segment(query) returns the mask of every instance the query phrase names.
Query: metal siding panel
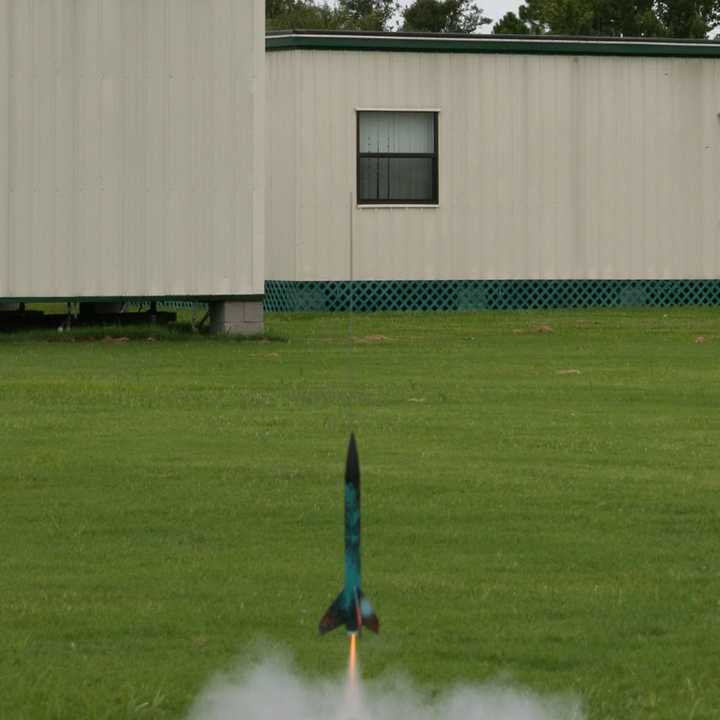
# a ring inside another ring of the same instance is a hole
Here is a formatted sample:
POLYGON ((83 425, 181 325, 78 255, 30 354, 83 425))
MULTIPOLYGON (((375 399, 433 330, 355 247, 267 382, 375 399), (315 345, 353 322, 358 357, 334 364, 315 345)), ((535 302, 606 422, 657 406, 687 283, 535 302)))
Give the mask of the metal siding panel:
POLYGON ((656 185, 655 210, 660 220, 655 243, 647 248, 648 258, 652 260, 655 269, 653 275, 661 278, 667 275, 665 260, 672 251, 674 219, 668 212, 664 201, 672 191, 674 181, 669 175, 673 170, 672 153, 672 133, 674 122, 674 111, 671 92, 667 76, 668 63, 662 60, 655 63, 655 89, 658 106, 658 145, 655 150, 658 163, 654 176, 656 185))
POLYGON ((6 96, 8 112, 1 118, 0 200, 0 297, 114 297, 130 295, 262 294, 264 281, 263 153, 256 150, 263 137, 264 39, 262 1, 118 0, 0 0, 0 97, 6 96))
MULTIPOLYGON (((711 277, 720 273, 720 247, 718 247, 718 239, 720 235, 720 205, 717 201, 720 184, 720 143, 716 124, 710 121, 713 141, 712 145, 713 151, 710 162, 712 166, 712 173, 709 174, 712 182, 706 189, 706 195, 709 196, 705 206, 709 208, 710 218, 708 224, 708 232, 704 239, 705 243, 705 251, 704 255, 706 264, 705 277, 711 277)), ((712 95, 710 108, 714 116, 720 119, 719 109, 720 105, 720 62, 713 62, 712 85, 706 90, 712 95)))
POLYGON ((621 58, 613 58, 602 71, 601 92, 605 102, 601 101, 601 140, 603 161, 602 172, 599 179, 602 196, 605 200, 599 209, 600 227, 600 243, 598 247, 597 262, 602 277, 610 279, 627 269, 627 259, 629 248, 620 240, 627 235, 627 229, 622 217, 623 208, 624 178, 623 169, 626 146, 625 136, 629 129, 624 121, 624 104, 623 95, 625 90, 621 73, 624 65, 621 58))
POLYGON ((701 113, 703 120, 703 147, 701 171, 701 245, 696 268, 697 278, 713 278, 713 272, 717 265, 718 201, 715 190, 718 186, 718 165, 720 161, 720 143, 718 139, 718 115, 720 87, 720 66, 714 62, 703 65, 701 113))
MULTIPOLYGON (((298 191, 299 213, 302 232, 298 249, 298 258, 302 276, 311 279, 319 279, 317 268, 318 260, 316 250, 319 243, 316 208, 321 199, 317 195, 315 184, 316 166, 320 159, 318 156, 320 140, 316 127, 317 110, 316 105, 318 94, 315 87, 315 53, 313 53, 313 64, 303 64, 299 90, 299 134, 300 154, 299 165, 300 171, 298 191)), ((326 247, 328 243, 337 241, 326 233, 322 237, 321 247, 326 247)), ((335 202, 341 202, 342 198, 337 188, 333 186, 332 193, 335 202)), ((332 270, 345 280, 344 267, 337 267, 332 270)), ((329 103, 331 98, 326 96, 322 99, 329 103)))
MULTIPOLYGON (((497 271, 497 256, 495 249, 498 241, 499 225, 496 210, 499 200, 499 186, 495 169, 498 165, 498 145, 495 139, 498 135, 497 117, 494 100, 497 90, 497 66, 495 57, 489 56, 479 65, 481 84, 473 94, 473 103, 467 114, 466 124, 469 132, 475 137, 480 147, 477 164, 471 166, 471 172, 479 177, 478 188, 483 204, 483 209, 479 222, 474 222, 473 205, 472 197, 468 198, 465 221, 470 228, 465 243, 477 244, 478 250, 475 267, 469 267, 465 277, 481 277, 487 274, 495 275, 497 271), (473 120, 474 116, 478 118, 479 127, 475 130, 473 120)), ((469 67, 471 75, 473 69, 469 67)))
MULTIPOLYGON (((456 185, 460 170, 460 162, 465 153, 452 152, 446 155, 445 177, 448 188, 445 199, 448 211, 437 216, 442 236, 447 239, 445 243, 436 243, 433 262, 441 277, 447 277, 460 264, 459 260, 464 254, 463 248, 456 240, 458 219, 456 213, 458 194, 456 185)), ((456 111, 456 88, 453 79, 457 66, 450 55, 444 55, 433 71, 435 90, 439 99, 436 105, 447 110, 443 114, 443 131, 438 130, 448 147, 455 145, 462 136, 459 131, 457 120, 460 113, 456 111)), ((399 210, 395 216, 397 235, 402 236, 404 214, 399 210)), ((405 82, 406 72, 400 82, 405 82)))
POLYGON ((10 197, 11 192, 10 183, 10 104, 10 0, 0 0, 0 298, 10 294, 10 246, 11 242, 10 197))
POLYGON ((55 21, 53 3, 49 0, 33 0, 31 13, 33 17, 33 113, 35 117, 33 128, 33 145, 36 150, 34 155, 33 178, 31 266, 29 277, 29 290, 34 295, 42 287, 55 288, 54 276, 55 215, 56 207, 55 186, 56 164, 55 149, 57 145, 56 130, 56 93, 55 38, 54 29, 55 21))
POLYGON ((298 176, 296 157, 297 148, 296 135, 297 122, 295 110, 296 96, 294 79, 297 67, 292 57, 293 53, 278 53, 267 56, 267 88, 268 96, 267 133, 265 145, 268 170, 266 188, 266 235, 274 241, 266 244, 266 260, 269 279, 295 277, 295 236, 296 198, 295 187, 298 176))
MULTIPOLYGON (((301 116, 298 120, 297 205, 288 205, 291 217, 297 207, 297 239, 301 260, 292 278, 269 269, 274 279, 341 280, 347 278, 342 212, 355 181, 354 119, 344 148, 336 130, 357 107, 397 109, 440 107, 440 207, 436 209, 406 208, 356 209, 355 216, 358 279, 560 278, 640 278, 717 277, 718 188, 720 147, 716 141, 718 61, 675 58, 626 58, 342 52, 296 51, 284 67, 271 57, 278 76, 298 72, 301 116), (350 170, 337 161, 337 155, 352 158, 350 170)), ((280 154, 271 155, 270 177, 288 169, 280 154)), ((271 113, 280 98, 270 87, 271 113)), ((271 236, 268 258, 279 256, 271 236)))
POLYGON ((330 215, 330 234, 338 240, 329 247, 324 264, 323 273, 328 274, 333 266, 345 264, 349 269, 350 222, 351 204, 350 195, 353 191, 354 163, 347 152, 348 145, 354 145, 354 114, 350 108, 347 84, 343 82, 343 66, 329 61, 325 67, 329 87, 336 87, 338 96, 334 100, 334 104, 326 103, 323 108, 324 119, 327 129, 328 151, 320 165, 326 171, 318 173, 321 191, 330 186, 340 177, 351 179, 345 185, 345 195, 341 204, 325 206, 330 215), (334 111, 336 106, 340 111, 334 111))
POLYGON ((33 125, 35 118, 32 105, 33 97, 33 74, 32 61, 33 53, 31 25, 31 3, 12 3, 10 14, 10 75, 9 136, 14 140, 10 149, 10 175, 11 179, 10 220, 8 259, 10 274, 8 285, 11 297, 29 289, 30 282, 32 230, 33 168, 33 125))
POLYGON ((147 191, 146 158, 149 151, 145 108, 147 103, 146 89, 147 85, 146 60, 148 41, 148 4, 143 0, 125 0, 122 9, 123 83, 124 89, 123 120, 122 211, 122 227, 121 246, 123 275, 120 280, 122 293, 141 296, 148 285, 147 272, 148 251, 145 233, 145 220, 147 191))
POLYGON ((190 165, 192 191, 190 195, 190 212, 187 218, 189 222, 186 231, 186 260, 191 259, 193 265, 192 280, 190 286, 192 292, 196 292, 206 278, 207 264, 214 262, 214 244, 204 239, 213 237, 210 231, 210 191, 209 184, 212 177, 214 160, 209 151, 211 147, 212 119, 214 97, 211 91, 212 55, 211 16, 206 10, 217 4, 211 0, 204 6, 194 1, 190 3, 190 23, 189 44, 191 56, 191 85, 190 98, 191 136, 191 154, 190 165))
POLYGON ((586 214, 584 221, 583 263, 580 267, 584 268, 588 277, 603 277, 602 258, 603 230, 605 200, 602 195, 604 187, 603 181, 606 170, 606 147, 603 136, 605 112, 609 100, 603 96, 604 74, 598 72, 591 61, 584 59, 587 70, 588 85, 590 90, 585 99, 588 111, 586 115, 586 134, 584 142, 587 147, 586 162, 583 173, 587 180, 586 187, 586 214))
POLYGON ((674 192, 677 182, 676 173, 681 170, 676 159, 678 149, 675 143, 681 143, 683 151, 689 151, 688 138, 678 137, 678 116, 676 110, 676 103, 678 95, 672 76, 672 61, 662 61, 657 68, 658 91, 661 104, 662 117, 660 121, 661 143, 661 164, 658 175, 658 192, 657 199, 658 211, 662 219, 657 246, 650 251, 655 257, 658 277, 665 278, 670 277, 672 269, 682 267, 682 261, 674 257, 675 239, 678 215, 685 216, 685 209, 691 198, 686 196, 683 203, 678 205, 674 192))
MULTIPOLYGON (((264 93, 263 5, 257 0, 251 3, 238 3, 231 0, 212 0, 206 3, 183 3, 181 19, 175 25, 173 57, 178 67, 178 76, 170 98, 169 117, 176 117, 176 111, 188 114, 186 119, 179 118, 167 152, 177 160, 180 177, 170 196, 170 214, 179 213, 173 229, 179 233, 182 248, 177 263, 181 265, 185 289, 176 292, 227 294, 264 292, 264 152, 256 150, 263 147, 264 93), (182 88, 182 77, 190 88, 182 88)), ((176 8, 175 3, 168 3, 170 17, 176 8)), ((176 234, 169 232, 168 245, 176 234)))
MULTIPOLYGON (((705 263, 704 276, 709 277, 716 276, 720 271, 720 247, 718 247, 718 238, 720 238, 720 205, 717 201, 720 184, 720 141, 718 137, 717 124, 709 119, 710 126, 712 155, 709 161, 713 170, 708 175, 711 182, 705 189, 706 197, 706 207, 709 218, 706 222, 707 227, 704 242, 705 251, 704 256, 705 263)), ((713 62, 712 83, 706 90, 710 98, 710 112, 720 121, 720 77, 720 62, 713 62)))
POLYGON ((527 208, 522 217, 525 221, 521 231, 522 255, 528 260, 525 272, 527 277, 538 278, 544 274, 548 262, 552 264, 552 245, 548 246, 548 239, 544 232, 543 222, 548 202, 548 189, 556 172, 554 164, 545 166, 545 123, 548 111, 547 104, 549 87, 548 77, 549 65, 543 66, 538 57, 528 56, 522 73, 525 85, 526 109, 524 113, 517 112, 518 117, 524 118, 526 125, 520 152, 527 159, 524 173, 527 208))
POLYGON ((615 188, 618 178, 615 166, 617 157, 617 88, 614 75, 615 58, 609 58, 610 62, 601 69, 594 66, 593 71, 599 74, 598 110, 599 114, 598 143, 600 152, 597 157, 598 169, 596 176, 600 202, 595 199, 594 206, 598 230, 596 241, 589 249, 592 254, 598 277, 605 278, 613 278, 618 249, 614 232, 617 209, 617 195, 615 188))
MULTIPOLYGON (((213 240, 213 253, 206 271, 210 277, 215 276, 221 293, 229 293, 232 286, 230 278, 238 264, 238 253, 235 240, 238 234, 238 223, 244 213, 237 210, 248 212, 251 207, 250 182, 243 189, 237 185, 235 170, 248 178, 252 172, 252 153, 240 153, 239 136, 233 131, 243 114, 237 104, 238 91, 251 86, 252 76, 250 68, 237 60, 233 53, 234 14, 227 0, 214 0, 214 8, 209 29, 210 50, 209 85, 212 101, 209 105, 209 175, 207 179, 209 208, 209 226, 213 240), (223 71, 223 66, 234 66, 238 74, 236 80, 223 71)), ((251 263, 250 253, 247 254, 246 265, 251 263)), ((238 7, 239 13, 243 13, 243 7, 238 7)))
POLYGON ((290 76, 293 88, 293 117, 296 125, 292 134, 294 143, 293 154, 295 174, 293 188, 294 206, 290 214, 293 220, 293 228, 292 235, 294 242, 293 268, 297 276, 302 266, 302 242, 301 219, 301 189, 303 181, 302 148, 301 135, 303 123, 302 112, 302 77, 304 70, 300 62, 294 62, 294 72, 290 76))
POLYGON ((691 193, 692 181, 686 176, 684 156, 694 160, 693 136, 687 120, 688 111, 695 112, 696 108, 689 104, 682 108, 677 105, 688 101, 686 89, 679 85, 677 80, 692 81, 684 71, 688 66, 684 63, 682 67, 669 63, 665 78, 669 109, 670 136, 672 140, 668 144, 668 158, 667 174, 662 203, 666 209, 668 201, 677 207, 666 223, 667 235, 666 253, 660 260, 662 277, 670 278, 677 267, 679 273, 685 274, 690 247, 685 245, 684 241, 689 240, 692 229, 692 217, 693 198, 691 193), (676 200, 686 194, 686 201, 678 205, 676 200), (687 233, 687 238, 681 237, 687 233))
POLYGON ((674 247, 672 256, 668 262, 669 270, 668 276, 673 275, 672 258, 681 258, 683 262, 681 269, 684 277, 702 277, 700 263, 702 255, 702 217, 703 211, 701 179, 703 175, 704 140, 703 65, 701 61, 695 59, 688 62, 674 64, 679 74, 675 81, 674 86, 679 96, 679 103, 675 105, 680 136, 689 140, 688 146, 684 147, 682 142, 677 143, 675 149, 675 161, 678 168, 673 196, 677 198, 687 194, 689 201, 683 212, 675 215, 674 247))
POLYGON ((629 277, 643 277, 646 271, 644 254, 643 237, 645 212, 643 200, 645 182, 645 148, 644 139, 647 129, 644 120, 644 96, 643 87, 644 67, 641 61, 628 68, 628 92, 630 97, 627 120, 629 128, 628 144, 625 150, 626 160, 629 215, 627 226, 629 237, 627 256, 627 271, 629 277))
POLYGON ((253 172, 254 143, 242 143, 236 128, 253 126, 252 86, 253 82, 252 54, 245 60, 234 51, 239 47, 235 40, 236 33, 254 25, 251 4, 238 4, 230 0, 214 0, 214 10, 209 28, 212 51, 209 58, 213 102, 209 104, 209 174, 207 181, 209 196, 209 212, 212 231, 214 251, 206 272, 218 279, 220 293, 231 292, 233 273, 245 269, 249 278, 252 278, 252 242, 240 247, 236 240, 241 235, 251 238, 251 226, 247 221, 252 218, 253 206, 252 180, 253 172), (234 75, 223 72, 226 67, 234 68, 234 75))
POLYGON ((558 277, 568 277, 572 272, 575 265, 575 233, 577 225, 577 125, 576 102, 579 78, 577 58, 570 63, 565 63, 558 58, 554 64, 556 70, 554 79, 556 96, 555 125, 553 129, 554 154, 560 171, 555 174, 555 193, 552 224, 554 237, 554 256, 555 272, 558 277))
MULTIPOLYGON (((252 61, 253 86, 250 101, 254 110, 253 118, 253 140, 251 144, 253 155, 253 172, 250 178, 240 178, 244 184, 251 183, 253 196, 253 202, 251 213, 250 237, 253 252, 251 285, 254 292, 264 294, 265 280, 265 249, 266 241, 265 218, 265 201, 266 161, 264 149, 267 117, 265 64, 266 60, 265 43, 265 4, 263 0, 258 0, 252 5, 253 11, 252 35, 254 55, 252 61)), ((241 108, 246 106, 241 101, 241 108)))
POLYGON ((102 71, 100 51, 101 40, 99 31, 101 19, 100 0, 78 0, 77 7, 76 41, 77 65, 77 97, 75 111, 76 222, 74 248, 75 256, 73 294, 93 296, 99 296, 102 292, 99 274, 94 270, 101 264, 103 251, 100 240, 102 187, 101 140, 102 135, 101 106, 102 71))
POLYGON ((146 138, 144 161, 144 174, 146 186, 144 226, 140 231, 144 234, 146 253, 144 267, 146 286, 151 294, 163 294, 166 259, 169 254, 167 224, 168 146, 169 127, 168 102, 169 73, 168 54, 167 0, 147 3, 146 26, 147 47, 145 55, 144 72, 146 79, 143 113, 146 138))
MULTIPOLYGON (((319 53, 317 61, 313 66, 313 98, 316 111, 314 119, 311 125, 322 144, 315 144, 311 160, 311 174, 306 180, 315 198, 323 198, 331 181, 331 173, 333 169, 331 133, 331 106, 340 106, 336 97, 328 98, 324 90, 330 86, 330 58, 327 53, 319 53)), ((310 205, 313 217, 313 227, 324 226, 329 237, 335 240, 324 247, 322 252, 314 252, 313 272, 320 277, 326 276, 329 269, 333 264, 337 267, 342 266, 343 258, 347 258, 347 233, 338 227, 337 217, 343 206, 347 207, 347 201, 338 190, 336 203, 329 206, 324 202, 314 202, 310 205)), ((337 92, 341 89, 336 85, 337 92)))
POLYGON ((182 279, 180 294, 191 293, 194 286, 193 270, 195 266, 191 231, 193 190, 192 185, 192 97, 191 93, 192 73, 192 62, 190 48, 190 38, 192 22, 190 11, 191 5, 190 0, 178 0, 167 4, 169 85, 168 94, 168 119, 169 123, 167 145, 168 169, 167 204, 167 241, 168 251, 164 259, 168 276, 182 279))
POLYGON ((658 121, 658 94, 656 88, 656 61, 644 58, 641 62, 643 71, 642 84, 642 102, 641 117, 644 121, 644 130, 642 140, 642 176, 644 180, 639 189, 643 211, 641 253, 642 263, 645 269, 645 277, 655 276, 658 271, 653 257, 649 257, 649 252, 655 244, 658 231, 657 196, 656 191, 659 153, 657 148, 660 140, 658 121))
POLYGON ((69 295, 72 289, 73 267, 75 259, 73 251, 75 220, 75 136, 74 127, 75 85, 75 44, 74 40, 75 12, 74 4, 68 7, 63 0, 53 0, 53 10, 56 20, 54 31, 55 37, 55 60, 56 70, 54 94, 55 99, 56 133, 54 152, 55 162, 54 190, 55 194, 55 215, 54 219, 55 239, 52 248, 52 263, 53 295, 69 295))
MULTIPOLYGON (((558 273, 557 250, 558 241, 555 211, 558 200, 558 177, 568 172, 561 164, 557 144, 560 121, 557 111, 558 98, 557 66, 556 59, 552 58, 546 71, 539 64, 538 71, 542 78, 543 93, 540 99, 542 117, 541 130, 542 143, 540 156, 541 168, 539 175, 540 179, 545 178, 545 182, 541 182, 539 195, 541 200, 539 209, 538 230, 544 250, 542 267, 538 277, 554 276, 558 273), (553 172, 547 172, 551 167, 553 172)), ((532 237, 532 226, 530 226, 528 241, 531 246, 535 244, 532 237)))
POLYGON ((508 237, 501 240, 511 249, 507 274, 512 277, 517 271, 517 265, 521 264, 521 274, 525 277, 532 277, 533 271, 527 249, 529 204, 528 165, 528 141, 527 134, 530 121, 528 113, 528 67, 533 58, 523 56, 518 63, 511 63, 511 79, 513 105, 512 114, 508 119, 512 132, 512 183, 515 205, 513 209, 511 231, 508 237))
POLYGON ((579 125, 577 179, 579 191, 579 214, 575 241, 577 265, 572 268, 573 273, 582 272, 582 277, 594 277, 597 273, 597 269, 593 264, 591 249, 600 240, 597 233, 598 223, 595 214, 595 202, 598 167, 597 157, 599 129, 599 109, 596 102, 599 88, 585 58, 580 58, 580 75, 578 103, 579 111, 579 125))
MULTIPOLYGON (((475 73, 465 63, 455 67, 454 94, 466 87, 470 90, 467 107, 458 107, 454 131, 466 140, 466 151, 460 161, 462 165, 461 177, 478 177, 477 186, 468 194, 454 193, 456 204, 456 228, 467 226, 474 205, 480 217, 487 217, 486 198, 484 191, 484 182, 480 158, 486 144, 486 129, 482 126, 485 119, 480 106, 485 79, 484 64, 480 65, 475 73), (475 118, 475 123, 471 125, 471 116, 475 118)), ((466 253, 468 246, 475 246, 476 250, 469 257, 464 270, 463 277, 477 274, 480 270, 480 262, 483 239, 479 233, 480 228, 476 228, 463 240, 457 241, 462 253, 466 253)), ((425 270, 424 264, 419 267, 425 270)))
POLYGON ((261 8, 257 3, 238 3, 233 0, 217 0, 211 29, 214 51, 212 58, 216 102, 213 106, 211 148, 213 170, 211 178, 213 223, 216 234, 214 259, 210 271, 219 281, 219 292, 231 293, 238 277, 242 278, 248 292, 262 293, 264 288, 264 99, 264 57, 263 28, 260 22, 261 8), (247 49, 237 41, 237 37, 246 37, 247 49), (242 128, 251 128, 251 133, 243 132, 242 128))
MULTIPOLYGON (((496 150, 491 170, 495 176, 496 200, 494 215, 496 231, 493 241, 494 270, 493 275, 499 278, 506 277, 511 271, 511 250, 508 246, 507 239, 515 210, 514 188, 512 182, 512 157, 513 149, 512 126, 509 120, 513 113, 513 101, 509 86, 509 58, 494 55, 493 60, 496 77, 495 90, 497 94, 493 96, 494 120, 497 135, 487 140, 494 143, 496 150)), ((452 152, 449 146, 444 152, 452 152)))
POLYGON ((98 266, 90 270, 97 276, 96 286, 98 295, 106 293, 111 295, 121 294, 124 273, 123 260, 123 206, 124 196, 123 169, 125 153, 124 120, 125 92, 122 6, 114 0, 101 0, 99 24, 100 42, 101 95, 100 128, 100 221, 98 266))

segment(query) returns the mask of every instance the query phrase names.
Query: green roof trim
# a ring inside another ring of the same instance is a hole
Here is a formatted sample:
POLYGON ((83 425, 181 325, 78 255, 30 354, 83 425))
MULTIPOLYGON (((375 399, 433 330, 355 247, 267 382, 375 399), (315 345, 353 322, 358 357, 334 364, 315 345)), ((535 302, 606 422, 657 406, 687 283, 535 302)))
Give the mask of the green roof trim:
POLYGON ((274 31, 266 35, 266 51, 297 50, 418 52, 455 53, 536 54, 591 56, 687 57, 694 58, 720 58, 720 42, 699 40, 597 38, 473 35, 387 33, 360 33, 329 31, 274 31))

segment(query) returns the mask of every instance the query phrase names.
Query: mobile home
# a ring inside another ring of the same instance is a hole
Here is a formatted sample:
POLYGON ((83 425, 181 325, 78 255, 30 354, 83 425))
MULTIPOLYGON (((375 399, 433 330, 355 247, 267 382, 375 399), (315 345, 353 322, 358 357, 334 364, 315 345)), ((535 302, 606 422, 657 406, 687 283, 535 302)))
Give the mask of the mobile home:
POLYGON ((0 163, 0 303, 45 300, 112 301, 134 299, 195 299, 209 302, 218 328, 252 332, 261 327, 264 284, 264 0, 171 0, 0 0, 0 163))
POLYGON ((349 303, 349 279, 354 279, 355 307, 367 309, 702 303, 720 303, 720 44, 707 42, 300 32, 271 33, 267 38, 268 168, 267 219, 267 301, 271 307, 341 309, 349 303))

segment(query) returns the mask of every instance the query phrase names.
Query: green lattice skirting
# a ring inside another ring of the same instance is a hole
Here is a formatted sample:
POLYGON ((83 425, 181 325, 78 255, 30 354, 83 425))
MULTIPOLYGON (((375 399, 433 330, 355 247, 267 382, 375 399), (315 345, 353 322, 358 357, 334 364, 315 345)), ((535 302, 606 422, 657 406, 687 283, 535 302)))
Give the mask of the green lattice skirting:
MULTIPOLYGON (((360 312, 385 311, 501 309, 649 306, 704 305, 720 305, 720 280, 480 280, 476 281, 355 281, 352 290, 353 308, 360 312)), ((350 282, 345 281, 310 282, 294 281, 267 281, 265 287, 265 310, 270 312, 315 311, 335 312, 349 310, 351 296, 350 282)))

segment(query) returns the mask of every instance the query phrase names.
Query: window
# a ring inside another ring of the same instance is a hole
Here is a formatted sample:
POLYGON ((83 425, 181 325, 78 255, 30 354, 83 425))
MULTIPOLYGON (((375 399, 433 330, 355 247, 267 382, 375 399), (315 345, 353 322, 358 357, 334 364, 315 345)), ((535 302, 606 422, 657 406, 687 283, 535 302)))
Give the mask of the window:
POLYGON ((358 140, 357 175, 357 195, 359 204, 438 204, 438 144, 437 135, 438 115, 433 112, 404 112, 359 111, 357 118, 358 140))

